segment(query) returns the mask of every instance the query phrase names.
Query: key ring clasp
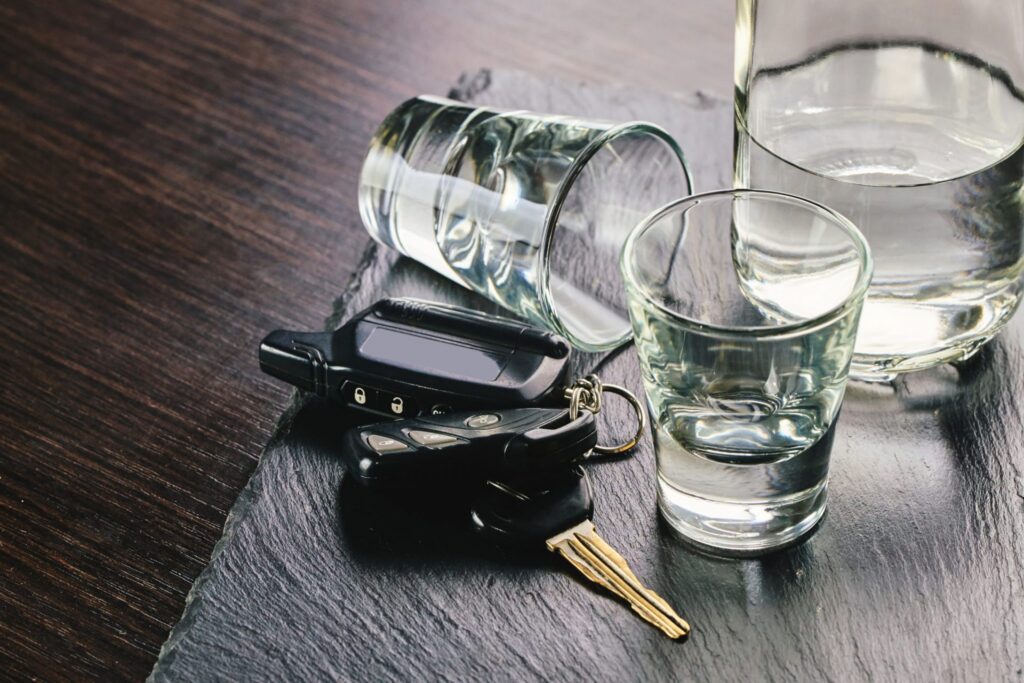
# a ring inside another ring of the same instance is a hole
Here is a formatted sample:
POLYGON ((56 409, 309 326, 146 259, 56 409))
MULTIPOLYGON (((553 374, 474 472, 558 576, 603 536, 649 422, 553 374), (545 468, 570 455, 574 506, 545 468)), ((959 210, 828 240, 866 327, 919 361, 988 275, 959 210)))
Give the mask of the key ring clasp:
POLYGON ((602 455, 615 455, 624 453, 635 447, 642 437, 646 426, 646 413, 641 403, 634 394, 622 386, 604 383, 595 375, 589 375, 578 380, 565 391, 564 395, 569 401, 569 419, 574 420, 578 417, 580 409, 585 409, 595 414, 599 413, 603 404, 603 393, 608 392, 624 397, 631 405, 637 418, 637 429, 632 438, 616 446, 595 446, 593 452, 602 455))

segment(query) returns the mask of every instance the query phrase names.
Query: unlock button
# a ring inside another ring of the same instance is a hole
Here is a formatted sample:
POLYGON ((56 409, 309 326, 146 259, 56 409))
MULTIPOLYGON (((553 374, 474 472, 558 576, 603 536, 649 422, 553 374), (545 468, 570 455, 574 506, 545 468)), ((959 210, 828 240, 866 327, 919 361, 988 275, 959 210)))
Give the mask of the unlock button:
POLYGON ((383 392, 381 394, 381 403, 379 409, 397 416, 415 416, 418 412, 418 407, 413 399, 407 396, 394 394, 390 395, 383 392))

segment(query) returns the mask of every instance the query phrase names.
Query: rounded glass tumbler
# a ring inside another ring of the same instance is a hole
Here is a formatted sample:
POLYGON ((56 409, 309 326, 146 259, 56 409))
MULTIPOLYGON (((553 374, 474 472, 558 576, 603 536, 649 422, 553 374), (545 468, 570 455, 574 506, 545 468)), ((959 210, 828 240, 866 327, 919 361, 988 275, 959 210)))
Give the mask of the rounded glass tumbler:
POLYGON ((735 185, 793 193, 827 205, 852 220, 872 245, 876 268, 862 316, 851 374, 856 380, 887 381, 899 374, 970 356, 1007 324, 1021 301, 1024 253, 1024 3, 1001 0, 819 0, 797 3, 738 0, 736 24, 735 185))
POLYGON ((735 552, 757 552, 789 543, 813 527, 824 511, 829 454, 827 435, 840 408, 851 361, 860 313, 873 268, 867 243, 850 221, 825 207, 797 197, 770 192, 738 190, 701 194, 671 203, 642 222, 626 241, 621 264, 656 444, 660 509, 667 520, 690 540, 701 546, 735 552))

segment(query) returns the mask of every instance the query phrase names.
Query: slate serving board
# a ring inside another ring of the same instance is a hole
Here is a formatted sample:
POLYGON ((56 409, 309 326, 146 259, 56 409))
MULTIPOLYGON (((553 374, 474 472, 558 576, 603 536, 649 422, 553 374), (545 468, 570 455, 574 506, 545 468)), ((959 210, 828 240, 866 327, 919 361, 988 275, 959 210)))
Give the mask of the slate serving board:
MULTIPOLYGON (((462 502, 424 495, 393 499, 370 496, 346 479, 333 449, 346 425, 327 406, 298 396, 285 414, 253 477, 235 504, 210 564, 196 582, 181 620, 171 633, 150 678, 155 681, 254 680, 773 680, 1024 680, 1024 323, 1019 315, 1005 332, 967 363, 917 374, 888 385, 851 385, 836 431, 828 516, 815 534, 803 545, 757 560, 720 560, 694 553, 674 537, 655 512, 654 456, 649 435, 632 459, 591 466, 597 498, 596 525, 646 583, 666 597, 695 627, 686 642, 670 642, 602 592, 588 588, 546 552, 512 554, 482 545, 466 530, 462 502)), ((491 105, 622 119, 647 119, 663 125, 683 144, 700 191, 730 184, 731 103, 701 94, 677 95, 543 80, 516 72, 482 72, 462 80, 452 95, 491 105)), ((371 246, 347 291, 341 294, 328 327, 383 296, 407 295, 494 308, 408 260, 371 246)), ((601 365, 602 378, 641 390, 634 350, 629 348, 606 359, 580 355, 580 369, 601 365)), ((626 404, 612 399, 602 415, 606 431, 627 433, 630 419, 626 404)))

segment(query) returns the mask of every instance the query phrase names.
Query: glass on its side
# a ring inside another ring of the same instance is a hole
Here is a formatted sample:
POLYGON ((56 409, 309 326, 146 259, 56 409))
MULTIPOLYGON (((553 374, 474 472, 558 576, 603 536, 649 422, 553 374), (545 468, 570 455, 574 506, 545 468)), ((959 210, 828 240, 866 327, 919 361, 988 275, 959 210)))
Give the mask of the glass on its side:
POLYGON ((431 97, 418 97, 404 103, 388 116, 375 135, 362 170, 359 199, 363 222, 372 237, 522 316, 566 336, 575 346, 588 350, 610 349, 628 340, 630 332, 622 284, 616 266, 623 242, 634 225, 658 206, 691 191, 690 177, 680 148, 665 131, 647 122, 616 123, 519 111, 508 112, 431 97))

